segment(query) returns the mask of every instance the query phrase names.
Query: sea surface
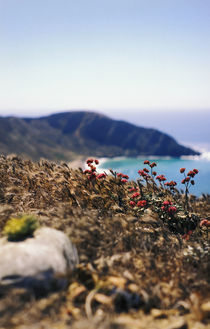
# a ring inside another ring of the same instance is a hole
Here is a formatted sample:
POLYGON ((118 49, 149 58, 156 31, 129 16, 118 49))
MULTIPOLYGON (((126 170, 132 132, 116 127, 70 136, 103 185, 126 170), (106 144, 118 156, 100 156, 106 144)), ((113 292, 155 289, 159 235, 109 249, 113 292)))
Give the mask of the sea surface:
POLYGON ((135 180, 139 177, 138 170, 146 167, 150 169, 149 167, 143 164, 144 160, 148 160, 157 163, 157 167, 154 168, 158 175, 161 174, 165 175, 167 181, 176 180, 178 189, 185 187, 181 184, 181 180, 185 177, 179 171, 182 167, 186 168, 186 173, 191 170, 196 168, 200 172, 194 177, 195 185, 190 187, 190 193, 200 197, 203 194, 210 194, 210 152, 205 152, 198 156, 189 156, 179 158, 163 157, 147 157, 127 158, 129 157, 106 158, 100 159, 100 164, 99 168, 101 172, 105 171, 108 173, 110 168, 115 171, 120 172, 128 175, 130 180, 135 180))

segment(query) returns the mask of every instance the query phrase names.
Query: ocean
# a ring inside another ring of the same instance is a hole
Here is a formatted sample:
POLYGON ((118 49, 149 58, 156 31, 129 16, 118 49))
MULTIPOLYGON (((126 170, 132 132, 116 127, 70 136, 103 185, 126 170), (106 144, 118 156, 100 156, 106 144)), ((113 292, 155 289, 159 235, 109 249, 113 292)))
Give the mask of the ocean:
POLYGON ((203 194, 210 194, 210 152, 205 152, 198 156, 189 156, 179 158, 163 157, 147 157, 127 158, 129 157, 106 158, 100 159, 100 164, 99 168, 101 172, 111 169, 115 171, 120 172, 129 176, 129 180, 135 180, 139 177, 138 170, 147 167, 142 163, 146 160, 157 163, 157 167, 154 168, 158 175, 162 174, 166 176, 167 181, 173 180, 177 182, 177 188, 179 189, 184 187, 181 183, 181 181, 184 177, 182 173, 181 175, 179 169, 185 167, 187 172, 195 168, 199 170, 199 174, 194 177, 195 185, 190 187, 190 193, 200 197, 203 194))

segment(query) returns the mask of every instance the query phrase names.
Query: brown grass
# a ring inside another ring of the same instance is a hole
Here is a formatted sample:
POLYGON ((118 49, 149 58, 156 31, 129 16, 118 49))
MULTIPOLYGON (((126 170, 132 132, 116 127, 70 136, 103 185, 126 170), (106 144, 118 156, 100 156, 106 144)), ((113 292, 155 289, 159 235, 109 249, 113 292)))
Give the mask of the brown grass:
MULTIPOLYGON (((122 185, 120 181, 111 176, 95 184, 89 181, 80 169, 70 169, 65 163, 57 164, 43 160, 38 163, 23 160, 15 156, 6 157, 1 156, 0 161, 0 234, 8 218, 21 214, 35 214, 41 224, 56 228, 65 232, 77 247, 80 259, 80 264, 74 273, 68 275, 69 284, 66 289, 52 293, 46 296, 37 296, 23 289, 10 289, 0 286, 0 328, 114 328, 207 328, 209 321, 206 303, 209 296, 209 240, 206 232, 202 232, 198 226, 188 242, 183 240, 180 234, 173 234, 151 207, 141 214, 136 214, 129 205, 128 186, 136 184, 134 182, 122 185)), ((210 216, 210 197, 206 196, 200 199, 191 198, 191 208, 201 218, 210 216)))

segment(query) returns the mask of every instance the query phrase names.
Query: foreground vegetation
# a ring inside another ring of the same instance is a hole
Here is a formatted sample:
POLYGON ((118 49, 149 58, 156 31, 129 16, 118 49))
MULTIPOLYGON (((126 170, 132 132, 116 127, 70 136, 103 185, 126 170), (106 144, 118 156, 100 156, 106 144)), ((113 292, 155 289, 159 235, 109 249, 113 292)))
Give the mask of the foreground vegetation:
MULTIPOLYGON (((74 273, 69 273, 67 286, 62 291, 53 291, 47 295, 41 291, 37 292, 16 288, 0 286, 0 327, 7 328, 122 328, 207 328, 210 314, 209 297, 209 241, 208 230, 210 211, 210 196, 204 194, 200 199, 189 195, 189 187, 198 173, 195 168, 183 178, 184 195, 177 190, 175 182, 166 182, 164 175, 158 175, 153 168, 157 165, 149 162, 140 165, 138 182, 129 182, 128 177, 122 173, 111 172, 108 176, 104 173, 97 173, 98 160, 92 158, 87 161, 88 167, 87 171, 70 169, 66 163, 57 164, 43 160, 37 163, 23 160, 16 156, 2 157, 0 159, 0 235, 4 234, 6 224, 10 218, 25 215, 32 215, 38 219, 39 224, 56 228, 65 232, 78 249, 80 264, 74 273)), ((180 176, 185 173, 184 168, 180 168, 180 176)))

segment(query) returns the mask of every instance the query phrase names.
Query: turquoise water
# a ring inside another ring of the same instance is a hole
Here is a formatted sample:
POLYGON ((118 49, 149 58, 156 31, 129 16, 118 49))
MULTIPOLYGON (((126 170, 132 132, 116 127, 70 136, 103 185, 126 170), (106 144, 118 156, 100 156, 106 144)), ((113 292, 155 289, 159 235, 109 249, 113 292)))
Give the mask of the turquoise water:
POLYGON ((184 178, 183 174, 180 174, 179 169, 183 167, 186 168, 186 172, 195 168, 199 170, 199 174, 194 177, 195 185, 190 187, 190 193, 199 196, 203 193, 207 193, 210 194, 210 153, 205 153, 200 156, 180 158, 154 158, 156 157, 125 158, 101 159, 100 170, 107 170, 111 168, 115 171, 120 172, 129 176, 131 180, 135 180, 139 177, 138 170, 147 167, 149 170, 149 167, 143 164, 144 160, 150 159, 148 160, 157 163, 157 167, 154 168, 158 175, 161 174, 165 175, 167 181, 176 180, 178 189, 183 188, 183 186, 180 181, 184 178))

